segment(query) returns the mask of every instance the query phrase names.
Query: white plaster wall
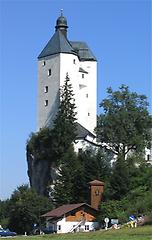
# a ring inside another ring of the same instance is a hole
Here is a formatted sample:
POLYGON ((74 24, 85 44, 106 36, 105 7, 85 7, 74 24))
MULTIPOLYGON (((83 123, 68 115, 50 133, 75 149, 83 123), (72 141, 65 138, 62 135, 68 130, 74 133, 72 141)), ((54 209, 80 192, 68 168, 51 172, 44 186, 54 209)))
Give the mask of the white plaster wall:
POLYGON ((151 149, 145 148, 145 160, 152 164, 152 146, 151 149), (149 157, 149 161, 148 159, 149 157))
POLYGON ((77 116, 77 120, 79 123, 90 131, 93 132, 96 126, 97 116, 96 118, 97 112, 97 62, 93 61, 88 61, 80 62, 77 56, 70 54, 63 53, 47 57, 38 61, 38 130, 46 125, 47 121, 53 122, 57 112, 59 104, 59 89, 64 83, 67 73, 68 73, 73 89, 76 107, 77 116), (82 78, 82 73, 78 71, 81 66, 88 74, 84 73, 84 78, 82 78), (44 90, 45 86, 48 86, 48 93, 45 93, 44 90), (51 76, 48 76, 48 71, 50 68, 52 72, 51 76), (45 106, 45 100, 48 100, 48 106, 45 106), (45 60, 45 66, 42 65, 45 60))
POLYGON ((84 73, 84 80, 82 77, 82 73, 79 74, 79 84, 81 84, 81 86, 84 82, 84 86, 87 86, 80 89, 79 90, 79 120, 80 124, 84 126, 86 128, 91 132, 94 132, 94 128, 96 127, 97 121, 97 62, 93 61, 83 61, 85 62, 80 62, 80 67, 81 67, 86 71, 89 73, 87 74, 84 73), (87 96, 88 94, 88 98, 87 96))
POLYGON ((44 127, 49 116, 52 121, 56 114, 59 104, 59 94, 58 96, 59 87, 60 81, 59 83, 60 63, 60 58, 59 54, 55 55, 44 58, 38 61, 38 129, 44 127), (45 90, 45 86, 48 86, 48 91, 49 92, 45 93, 44 88, 45 90), (51 76, 48 76, 48 70, 51 69, 51 76), (45 106, 45 100, 48 100, 48 106, 45 106), (43 67, 43 65, 44 60, 45 61, 45 65, 43 67))
POLYGON ((77 115, 77 120, 79 123, 90 131, 93 132, 95 127, 96 127, 97 117, 97 85, 97 63, 94 61, 90 61, 80 62, 76 55, 68 54, 61 53, 60 56, 60 85, 63 85, 66 75, 67 71, 73 88, 76 107, 77 115), (81 66, 86 72, 87 70, 88 74, 84 73, 84 78, 82 78, 82 73, 78 71, 81 66), (73 62, 74 58, 75 60, 75 65, 73 62))
MULTIPOLYGON (((66 233, 70 232, 70 231, 73 227, 74 226, 78 224, 80 222, 74 222, 76 221, 70 222, 72 221, 66 221, 66 220, 64 217, 63 219, 57 222, 57 229, 57 233, 66 233), (59 228, 58 226, 60 225, 61 226, 61 230, 58 230, 59 228)), ((77 229, 76 231, 91 231, 98 227, 98 223, 96 222, 85 222, 85 223, 80 225, 77 229), (89 230, 85 230, 85 225, 88 225, 89 226, 89 230)))
MULTIPOLYGON (((73 91, 75 95, 74 95, 76 107, 78 107, 78 78, 79 62, 78 57, 72 54, 68 54, 62 53, 60 55, 60 85, 61 87, 64 83, 66 76, 67 72, 70 79, 70 83, 72 84, 73 91), (75 64, 74 64, 73 60, 74 61, 75 59, 75 64)), ((75 110, 78 111, 78 109, 75 110)))

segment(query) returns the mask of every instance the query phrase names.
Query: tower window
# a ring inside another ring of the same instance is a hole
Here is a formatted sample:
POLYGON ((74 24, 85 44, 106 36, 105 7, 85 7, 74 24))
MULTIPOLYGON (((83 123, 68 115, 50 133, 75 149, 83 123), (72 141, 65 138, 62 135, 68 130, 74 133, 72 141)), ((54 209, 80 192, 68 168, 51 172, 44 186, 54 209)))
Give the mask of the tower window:
POLYGON ((73 59, 73 64, 76 64, 76 61, 77 60, 73 59))
POLYGON ((45 60, 44 62, 43 60, 42 66, 45 66, 46 64, 45 60))
POLYGON ((86 94, 86 98, 88 98, 88 94, 86 94))
POLYGON ((45 86, 44 91, 46 94, 48 91, 48 86, 45 86))
POLYGON ((88 111, 88 116, 90 116, 90 113, 88 111))
POLYGON ((98 195, 99 197, 99 189, 96 189, 95 193, 97 197, 98 195))
POLYGON ((45 106, 48 106, 48 100, 45 100, 45 106))
POLYGON ((51 76, 51 69, 49 69, 48 72, 48 76, 51 76))
POLYGON ((84 78, 84 74, 82 74, 82 78, 84 78))

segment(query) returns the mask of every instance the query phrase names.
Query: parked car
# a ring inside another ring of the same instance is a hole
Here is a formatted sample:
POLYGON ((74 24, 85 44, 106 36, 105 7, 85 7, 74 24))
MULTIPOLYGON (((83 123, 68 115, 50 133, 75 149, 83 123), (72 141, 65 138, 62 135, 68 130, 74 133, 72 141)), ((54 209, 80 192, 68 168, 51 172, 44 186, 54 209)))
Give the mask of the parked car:
POLYGON ((57 231, 50 229, 46 228, 42 228, 41 231, 46 234, 57 233, 57 231))
POLYGON ((18 235, 17 234, 16 232, 12 232, 8 229, 0 229, 0 237, 14 236, 18 235))

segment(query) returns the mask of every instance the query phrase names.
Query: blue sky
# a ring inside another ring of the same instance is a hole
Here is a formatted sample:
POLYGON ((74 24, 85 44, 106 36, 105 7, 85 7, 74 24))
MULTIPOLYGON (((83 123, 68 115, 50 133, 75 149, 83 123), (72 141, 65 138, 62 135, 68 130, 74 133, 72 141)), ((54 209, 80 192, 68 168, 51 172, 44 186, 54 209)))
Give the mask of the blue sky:
MULTIPOLYGON (((1 32, 0 45, 1 55, 0 53, 1 107, 1 130, 0 134, 1 146, 1 158, 0 167, 1 171, 0 184, 0 194, 2 199, 8 198, 16 187, 24 183, 28 183, 26 157, 26 142, 30 133, 36 130, 37 84, 37 56, 41 51, 53 34, 56 20, 60 14, 60 10, 62 7, 68 22, 68 38, 72 40, 86 41, 98 60, 98 106, 102 99, 106 97, 106 88, 110 86, 115 90, 122 84, 128 85, 131 91, 135 91, 140 94, 145 94, 148 98, 150 105, 152 100, 149 95, 152 93, 151 71, 151 45, 150 32, 151 28, 150 23, 150 0, 122 0, 118 1, 114 0, 89 0, 66 1, 56 0, 45 1, 40 0, 26 1, 14 1, 0 0, 0 26, 1 32)), ((152 113, 151 105, 148 110, 152 113)))

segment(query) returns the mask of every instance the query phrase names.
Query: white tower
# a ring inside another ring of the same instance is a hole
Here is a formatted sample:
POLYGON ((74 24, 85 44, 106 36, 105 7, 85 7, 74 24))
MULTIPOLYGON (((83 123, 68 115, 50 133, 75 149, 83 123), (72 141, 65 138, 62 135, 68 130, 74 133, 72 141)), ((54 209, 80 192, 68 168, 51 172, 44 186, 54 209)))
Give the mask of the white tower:
POLYGON ((57 19, 55 28, 56 30, 54 34, 47 44, 38 57, 38 129, 47 126, 51 126, 54 119, 58 110, 59 102, 59 88, 63 85, 67 72, 73 88, 77 114, 77 119, 79 130, 84 132, 88 131, 91 135, 96 127, 97 115, 96 111, 97 107, 97 62, 95 57, 85 42, 73 41, 69 41, 67 37, 67 21, 61 12, 61 16, 57 19))

